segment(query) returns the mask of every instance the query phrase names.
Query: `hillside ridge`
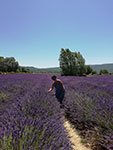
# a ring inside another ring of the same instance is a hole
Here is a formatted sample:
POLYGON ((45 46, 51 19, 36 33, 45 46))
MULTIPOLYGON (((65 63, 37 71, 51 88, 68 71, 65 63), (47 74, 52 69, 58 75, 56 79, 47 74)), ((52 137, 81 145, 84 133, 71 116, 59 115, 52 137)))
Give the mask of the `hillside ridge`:
MULTIPOLYGON (((60 73, 61 70, 60 67, 56 67, 42 68, 38 68, 31 66, 23 66, 26 68, 35 73, 60 73)), ((113 73, 113 63, 108 63, 110 64, 99 64, 89 65, 93 68, 92 69, 97 71, 98 72, 102 69, 106 69, 110 72, 113 73)))

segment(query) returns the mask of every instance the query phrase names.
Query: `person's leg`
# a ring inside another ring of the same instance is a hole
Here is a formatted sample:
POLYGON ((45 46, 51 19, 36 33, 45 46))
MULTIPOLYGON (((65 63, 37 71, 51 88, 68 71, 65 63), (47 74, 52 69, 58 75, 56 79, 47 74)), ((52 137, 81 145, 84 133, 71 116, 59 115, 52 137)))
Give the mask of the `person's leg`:
POLYGON ((64 108, 63 100, 60 100, 60 108, 64 108))
POLYGON ((60 105, 60 108, 64 108, 64 106, 62 102, 64 97, 64 93, 63 95, 56 95, 56 97, 60 105))

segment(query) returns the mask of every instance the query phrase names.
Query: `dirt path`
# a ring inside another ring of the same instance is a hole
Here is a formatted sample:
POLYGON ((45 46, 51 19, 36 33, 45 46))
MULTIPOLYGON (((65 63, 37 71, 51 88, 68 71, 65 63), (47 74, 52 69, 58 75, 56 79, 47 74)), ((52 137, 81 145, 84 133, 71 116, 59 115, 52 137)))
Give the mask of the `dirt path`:
POLYGON ((65 117, 62 118, 62 119, 64 126, 70 137, 70 140, 73 145, 73 150, 91 150, 91 148, 90 147, 86 147, 81 143, 81 139, 77 132, 73 127, 72 129, 72 126, 69 122, 69 121, 65 119, 65 117))

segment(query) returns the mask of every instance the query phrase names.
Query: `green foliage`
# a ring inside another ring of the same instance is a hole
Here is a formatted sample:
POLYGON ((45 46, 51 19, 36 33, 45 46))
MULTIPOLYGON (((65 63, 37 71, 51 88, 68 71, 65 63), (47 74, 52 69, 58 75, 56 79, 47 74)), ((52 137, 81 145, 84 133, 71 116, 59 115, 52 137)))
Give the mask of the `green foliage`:
POLYGON ((102 69, 102 71, 101 69, 99 73, 100 75, 105 74, 105 75, 109 74, 108 70, 106 69, 102 69))
POLYGON ((9 57, 3 58, 5 57, 0 57, 0 74, 5 73, 10 73, 8 72, 12 73, 19 72, 17 73, 22 72, 27 73, 31 73, 31 71, 30 70, 23 67, 20 67, 18 62, 16 61, 14 57, 9 57))
POLYGON ((87 65, 86 68, 86 73, 87 75, 91 74, 93 70, 90 65, 87 65))
POLYGON ((28 69, 24 67, 19 67, 17 71, 18 72, 30 73, 32 72, 28 69))
POLYGON ((3 101, 1 102, 7 101, 7 95, 6 94, 2 92, 1 94, 0 92, 0 102, 3 101))
POLYGON ((16 61, 14 57, 9 57, 3 58, 5 57, 0 57, 0 71, 3 72, 16 72, 19 66, 18 62, 16 61))
POLYGON ((85 60, 81 54, 79 53, 81 52, 72 52, 68 49, 65 49, 65 51, 62 47, 59 60, 60 64, 61 72, 62 75, 74 75, 78 76, 77 75, 81 76, 86 73, 85 60))
POLYGON ((97 75, 97 71, 95 70, 93 70, 92 73, 92 75, 97 75))
POLYGON ((87 143, 87 141, 84 137, 81 141, 83 143, 87 143))

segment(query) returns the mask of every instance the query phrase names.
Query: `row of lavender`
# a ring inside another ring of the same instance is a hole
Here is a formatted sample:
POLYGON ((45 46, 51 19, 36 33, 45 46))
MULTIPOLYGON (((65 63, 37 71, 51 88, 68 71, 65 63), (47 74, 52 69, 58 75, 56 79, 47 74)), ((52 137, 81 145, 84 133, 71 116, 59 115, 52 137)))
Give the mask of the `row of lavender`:
POLYGON ((113 76, 92 76, 90 77, 62 77, 60 78, 64 81, 65 89, 66 87, 65 105, 65 109, 66 115, 79 129, 79 125, 82 125, 81 129, 82 131, 82 126, 86 130, 88 130, 87 137, 89 133, 90 140, 95 142, 99 145, 105 149, 107 149, 112 150, 113 148, 113 76), (92 127, 92 130, 96 130, 97 131, 94 136, 94 132, 90 133, 91 132, 87 129, 92 127))
POLYGON ((23 75, 19 74, 21 75, 0 75, 0 149, 5 150, 59 150, 63 150, 63 149, 67 150, 71 150, 71 143, 70 143, 66 132, 63 126, 61 119, 61 111, 57 101, 56 100, 53 96, 48 94, 47 91, 51 83, 50 76, 51 75, 43 74, 37 75, 33 74, 29 74, 23 75))

